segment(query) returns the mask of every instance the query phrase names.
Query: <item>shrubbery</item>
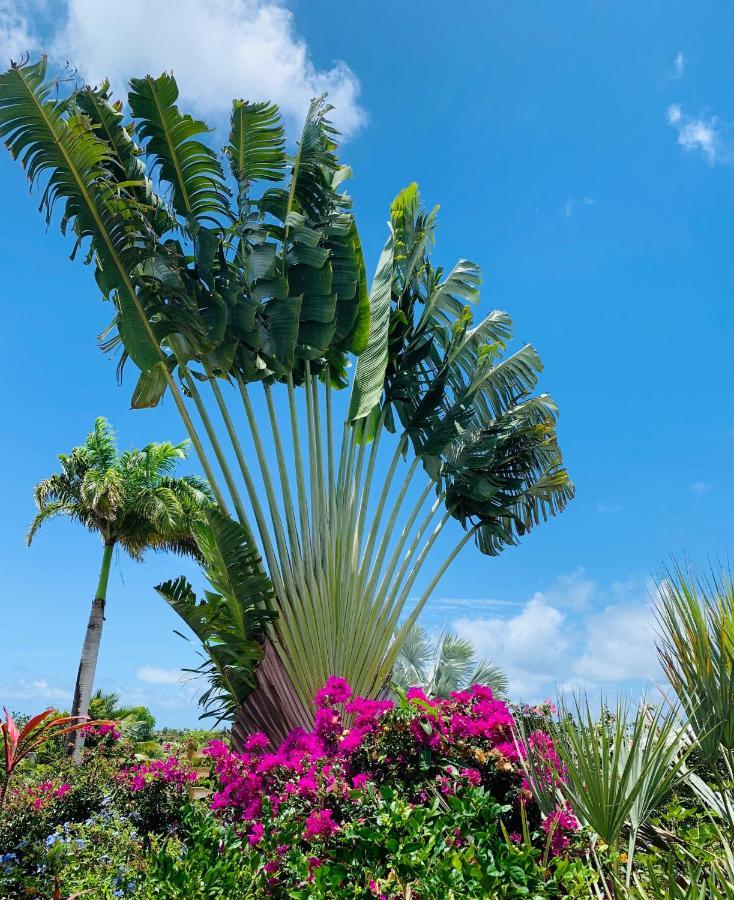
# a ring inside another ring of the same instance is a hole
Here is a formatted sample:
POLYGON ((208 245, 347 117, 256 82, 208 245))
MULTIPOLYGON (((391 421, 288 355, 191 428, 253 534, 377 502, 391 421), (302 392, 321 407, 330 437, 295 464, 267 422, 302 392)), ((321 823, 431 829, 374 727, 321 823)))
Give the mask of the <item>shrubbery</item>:
MULTIPOLYGON (((507 705, 481 686, 432 702, 414 688, 396 702, 355 699, 345 681, 331 678, 317 696, 314 731, 297 731, 278 748, 270 748, 265 735, 252 735, 240 754, 219 740, 210 741, 203 752, 211 767, 211 798, 203 803, 189 801, 189 789, 197 774, 174 751, 161 760, 131 761, 128 746, 109 735, 88 751, 86 763, 77 769, 63 760, 56 767, 60 782, 47 782, 47 766, 30 771, 11 790, 10 805, 0 829, 0 887, 8 897, 29 890, 48 895, 57 876, 63 897, 93 885, 97 897, 319 897, 508 897, 587 896, 593 874, 582 858, 586 843, 569 811, 542 819, 521 766, 524 747, 513 738, 513 716, 507 705)), ((552 742, 536 729, 531 738, 552 752, 552 742)), ((548 778, 559 777, 549 766, 548 778)))

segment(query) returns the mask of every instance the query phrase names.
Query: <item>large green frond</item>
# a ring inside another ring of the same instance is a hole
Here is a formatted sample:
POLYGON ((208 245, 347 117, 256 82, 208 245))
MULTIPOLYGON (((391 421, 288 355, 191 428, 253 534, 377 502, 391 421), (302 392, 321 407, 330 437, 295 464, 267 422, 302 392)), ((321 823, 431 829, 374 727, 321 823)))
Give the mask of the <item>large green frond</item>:
POLYGON ((229 142, 225 149, 233 176, 238 183, 241 191, 246 191, 251 183, 259 180, 279 182, 283 177, 286 165, 285 144, 285 137, 278 108, 275 104, 267 102, 253 103, 242 100, 235 100, 233 104, 229 142))
POLYGON ((207 511, 207 524, 196 526, 196 535, 208 580, 214 589, 199 600, 184 577, 159 585, 156 589, 195 633, 206 649, 209 659, 203 669, 210 681, 211 688, 202 698, 205 714, 229 719, 255 687, 255 667, 264 654, 262 647, 268 623, 273 619, 273 590, 269 578, 263 574, 259 554, 249 541, 248 533, 238 524, 213 507, 207 511))
POLYGON ((145 143, 145 149, 160 172, 160 177, 172 187, 172 204, 177 213, 189 221, 208 222, 218 226, 231 217, 222 167, 213 150, 196 137, 209 131, 204 123, 180 112, 176 104, 179 92, 175 79, 167 72, 155 79, 151 76, 131 79, 131 90, 128 97, 131 109, 138 123, 137 133, 145 143))
POLYGON ((370 294, 370 316, 369 335, 364 352, 360 355, 355 372, 349 410, 349 416, 353 421, 367 417, 379 402, 384 389, 384 382, 388 359, 388 338, 393 270, 394 241, 391 231, 380 258, 370 294))

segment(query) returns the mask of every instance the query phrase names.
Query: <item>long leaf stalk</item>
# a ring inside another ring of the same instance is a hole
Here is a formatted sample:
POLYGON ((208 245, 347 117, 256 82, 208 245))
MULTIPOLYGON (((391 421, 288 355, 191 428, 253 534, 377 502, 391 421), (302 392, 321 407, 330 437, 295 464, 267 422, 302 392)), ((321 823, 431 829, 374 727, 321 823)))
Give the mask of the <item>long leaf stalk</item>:
POLYGON ((247 529, 251 530, 241 497, 208 412, 195 381, 181 355, 174 345, 174 354, 179 362, 179 367, 189 393, 193 401, 216 458, 236 512, 241 524, 247 529))
POLYGON ((407 519, 386 568, 382 568, 382 557, 389 546, 408 483, 407 478, 396 500, 392 515, 384 534, 380 554, 375 562, 367 587, 361 593, 371 599, 362 612, 357 630, 357 638, 361 659, 368 655, 364 648, 372 643, 379 615, 390 584, 397 578, 397 566, 407 540, 413 535, 413 549, 417 546, 440 505, 437 500, 415 533, 415 523, 432 488, 429 483, 416 502, 407 519), (382 573, 382 578, 378 584, 378 578, 382 573))
MULTIPOLYGON (((357 528, 360 503, 367 503, 369 499, 366 494, 362 479, 367 447, 365 436, 365 424, 363 420, 353 431, 354 439, 359 441, 359 449, 354 472, 347 481, 347 512, 344 522, 344 536, 341 544, 342 558, 338 591, 340 610, 339 620, 336 624, 342 649, 348 641, 353 642, 355 635, 349 633, 354 620, 353 592, 359 569, 358 557, 359 549, 357 528)), ((378 441, 382 430, 380 424, 372 445, 374 448, 374 441, 378 441)))
POLYGON ((307 581, 313 608, 309 612, 318 614, 312 620, 309 627, 317 653, 316 658, 320 664, 313 666, 315 683, 320 680, 319 676, 328 667, 326 646, 327 636, 323 629, 323 618, 320 614, 323 610, 324 603, 322 579, 315 554, 315 548, 309 520, 309 504, 305 478, 304 457, 301 441, 295 390, 292 377, 289 376, 287 384, 292 444, 301 522, 301 543, 303 548, 307 581), (318 622, 316 628, 312 627, 314 621, 318 622))
POLYGON ((327 636, 334 633, 330 630, 329 611, 329 601, 330 583, 326 544, 327 509, 324 500, 324 483, 323 460, 320 450, 321 442, 318 426, 317 398, 314 397, 313 381, 308 362, 306 368, 305 392, 309 467, 311 498, 311 538, 313 545, 315 580, 318 587, 318 605, 316 611, 321 624, 322 669, 334 669, 334 641, 329 641, 327 636))
MULTIPOLYGON (((375 588, 384 557, 393 535, 396 521, 402 509, 403 500, 412 480, 417 464, 417 459, 413 460, 403 481, 387 524, 383 523, 383 512, 394 478, 398 462, 402 454, 402 439, 396 448, 391 464, 388 470, 373 518, 367 543, 362 555, 354 583, 355 596, 373 598, 375 588), (373 550, 377 534, 382 527, 383 535, 377 559, 372 567, 373 550)), ((373 601, 358 604, 356 618, 353 622, 354 638, 361 653, 364 641, 369 633, 370 623, 374 624, 375 606, 373 601)), ((409 532, 430 489, 429 485, 428 491, 424 492, 405 524, 404 530, 409 532)))
MULTIPOLYGON (((384 515, 407 440, 404 435, 397 441, 373 511, 369 510, 384 428, 384 416, 380 416, 371 442, 363 439, 364 423, 345 424, 339 464, 329 467, 333 454, 331 389, 307 372, 305 390, 306 445, 302 440, 295 384, 286 385, 299 524, 296 517, 292 485, 272 386, 263 387, 274 454, 270 459, 246 385, 239 383, 239 393, 262 479, 264 502, 246 460, 228 401, 212 372, 207 373, 251 506, 282 614, 276 629, 284 629, 294 658, 288 667, 303 703, 329 674, 352 670, 355 690, 375 691, 394 655, 382 632, 392 635, 414 585, 450 517, 446 512, 429 535, 429 529, 445 498, 439 493, 421 519, 420 514, 435 487, 429 480, 408 510, 404 503, 420 464, 415 456, 404 473, 386 521, 384 515), (272 473, 275 462, 286 521, 284 529, 272 473), (324 401, 328 415, 320 416, 324 401), (265 503, 271 512, 266 521, 265 503)), ((249 519, 211 419, 190 371, 183 375, 223 473, 246 524, 249 519)), ((444 560, 411 614, 414 621, 440 578, 474 533, 470 528, 444 560)))
MULTIPOLYGON (((279 424, 270 386, 265 383, 264 390, 270 426, 273 438, 283 505, 285 512, 291 549, 292 560, 302 562, 303 558, 302 544, 299 538, 298 527, 294 511, 293 500, 287 469, 286 461, 279 424)), ((238 377, 238 383, 243 400, 247 410, 251 405, 246 386, 242 379, 238 377)), ((302 564, 300 568, 300 577, 305 577, 302 564)))
MULTIPOLYGON (((287 557, 278 558, 274 548, 256 486, 246 462, 226 401, 215 377, 208 372, 211 387, 222 416, 231 445, 239 464, 243 480, 251 503, 262 542, 268 569, 281 610, 287 611, 292 615, 283 615, 279 624, 287 636, 289 645, 295 648, 293 655, 285 658, 283 662, 298 693, 305 705, 318 686, 315 679, 309 677, 312 667, 304 650, 294 638, 294 628, 307 631, 307 623, 304 619, 304 604, 299 601, 298 592, 294 580, 290 578, 286 587, 280 564, 287 573, 290 565, 287 557)), ((195 381, 184 366, 187 387, 190 391, 233 499, 241 524, 252 531, 237 487, 205 405, 195 381)))
MULTIPOLYGON (((302 582, 300 588, 294 576, 292 562, 285 545, 285 540, 258 426, 250 404, 245 401, 244 406, 262 474, 278 550, 276 556, 254 480, 248 466, 223 394, 214 375, 208 371, 210 382, 240 467, 253 508, 276 594, 282 609, 289 614, 282 617, 281 627, 288 636, 290 646, 294 645, 293 628, 308 629, 303 613, 308 609, 309 601, 306 585, 302 582)), ((307 701, 314 686, 309 680, 310 665, 304 648, 297 644, 293 659, 284 661, 293 682, 303 686, 303 699, 307 701)))
MULTIPOLYGON (((290 567, 294 578, 298 583, 293 589, 291 596, 283 597, 283 603, 292 610, 297 627, 306 633, 310 633, 303 619, 314 606, 313 598, 311 594, 312 587, 307 574, 307 568, 293 508, 293 502, 284 449, 271 389, 269 385, 265 384, 264 391, 277 463, 278 471, 290 542, 290 567)), ((238 385, 250 428, 255 442, 257 455, 269 503, 274 510, 277 506, 272 479, 271 470, 257 424, 257 420, 245 383, 238 378, 238 385)), ((312 638, 310 645, 311 659, 316 657, 315 638, 312 638)), ((309 678, 302 674, 301 683, 309 683, 309 678)), ((306 648, 298 646, 302 656, 306 648)))

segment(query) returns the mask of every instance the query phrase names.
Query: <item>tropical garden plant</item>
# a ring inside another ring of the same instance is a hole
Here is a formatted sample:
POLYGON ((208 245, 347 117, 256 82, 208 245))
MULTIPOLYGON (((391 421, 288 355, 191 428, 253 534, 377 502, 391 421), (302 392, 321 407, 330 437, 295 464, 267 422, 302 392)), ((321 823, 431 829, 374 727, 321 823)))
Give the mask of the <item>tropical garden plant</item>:
POLYGON ((5 718, 0 727, 3 739, 4 763, 3 777, 0 786, 0 811, 4 808, 12 776, 22 761, 52 739, 68 734, 76 733, 85 728, 112 726, 115 722, 103 721, 89 721, 88 717, 72 716, 59 716, 54 709, 48 709, 30 718, 22 727, 18 727, 12 715, 4 708, 5 718))
MULTIPOLYGON (((146 550, 165 551, 199 557, 199 549, 192 532, 193 523, 204 519, 206 507, 211 506, 211 494, 205 482, 195 476, 174 476, 176 465, 186 457, 186 444, 152 443, 141 449, 118 453, 113 432, 105 419, 100 417, 83 445, 59 456, 61 470, 35 485, 34 497, 38 510, 27 536, 29 546, 41 526, 51 519, 65 516, 100 536, 103 547, 101 570, 90 613, 80 660, 71 712, 72 717, 87 716, 102 636, 109 575, 115 548, 122 547, 133 560, 142 561, 146 550)), ((73 752, 78 762, 84 740, 84 730, 73 731, 73 752)))
POLYGON ((422 625, 416 623, 403 638, 396 656, 391 680, 395 686, 405 691, 414 686, 421 687, 429 697, 447 697, 453 692, 465 689, 474 684, 488 685, 499 696, 507 693, 507 679, 503 671, 486 660, 477 659, 475 648, 470 641, 462 638, 450 631, 444 630, 433 640, 422 625))
POLYGON ((545 755, 530 751, 526 756, 530 782, 534 785, 541 804, 547 807, 560 796, 582 823, 592 829, 611 850, 615 860, 620 854, 623 834, 627 834, 626 859, 626 885, 630 883, 639 830, 681 779, 686 755, 682 740, 683 727, 675 709, 667 710, 653 708, 644 701, 633 709, 625 698, 620 698, 612 708, 602 703, 600 711, 594 710, 587 697, 577 697, 569 704, 562 699, 559 703, 558 721, 551 731, 559 764, 551 766, 555 776, 549 796, 549 780, 542 775, 549 762, 545 755))
POLYGON ((78 767, 66 758, 54 769, 31 761, 22 770, 6 816, 0 816, 0 895, 50 895, 56 881, 63 897, 85 889, 104 900, 120 897, 263 898, 270 897, 501 897, 505 898, 586 897, 595 874, 583 857, 589 840, 572 825, 548 830, 527 788, 512 732, 512 714, 507 704, 479 685, 446 698, 430 699, 416 687, 394 701, 355 697, 345 680, 331 677, 314 698, 315 728, 296 732, 277 748, 262 734, 251 735, 240 753, 217 738, 203 749, 208 768, 193 770, 177 746, 169 746, 161 760, 135 760, 128 746, 107 734, 97 746, 85 749, 85 765, 78 767), (188 787, 201 781, 209 788, 207 800, 189 800, 188 787))
POLYGON ((660 635, 658 650, 661 666, 686 717, 687 729, 684 736, 691 751, 686 766, 687 782, 699 800, 726 823, 734 840, 734 663, 734 581, 729 571, 713 571, 706 577, 698 575, 687 566, 675 564, 662 573, 657 583, 656 610, 660 635))
MULTIPOLYGON (((132 406, 155 406, 167 391, 178 409, 221 512, 233 510, 242 532, 253 595, 272 598, 256 678, 240 680, 246 691, 231 698, 236 709, 235 739, 262 725, 276 740, 313 721, 311 697, 330 674, 346 675, 360 694, 376 697, 386 686, 399 648, 442 574, 469 540, 492 556, 565 506, 574 494, 556 440, 556 407, 546 394, 535 394, 541 362, 532 345, 505 353, 513 331, 507 314, 495 311, 475 325, 471 308, 478 298, 478 266, 463 259, 447 272, 429 261, 437 214, 424 212, 414 184, 398 195, 390 211, 389 233, 369 291, 359 237, 343 183, 350 170, 339 163, 325 98, 313 100, 294 152, 288 153, 278 110, 271 103, 234 100, 224 165, 206 140, 207 127, 179 110, 177 84, 171 75, 131 79, 129 122, 106 85, 77 87, 47 77, 46 60, 15 63, 0 79, 0 133, 34 185, 43 182, 42 207, 48 221, 61 206, 63 227, 94 268, 97 285, 116 310, 106 344, 140 369, 132 406), (413 603, 412 592, 435 543, 453 519, 463 531, 413 603), (348 385, 351 395, 340 416, 335 392, 348 385), (242 447, 243 411, 253 452, 242 447), (413 608, 393 639, 409 600, 413 608)), ((179 609, 188 589, 180 584, 179 609)))

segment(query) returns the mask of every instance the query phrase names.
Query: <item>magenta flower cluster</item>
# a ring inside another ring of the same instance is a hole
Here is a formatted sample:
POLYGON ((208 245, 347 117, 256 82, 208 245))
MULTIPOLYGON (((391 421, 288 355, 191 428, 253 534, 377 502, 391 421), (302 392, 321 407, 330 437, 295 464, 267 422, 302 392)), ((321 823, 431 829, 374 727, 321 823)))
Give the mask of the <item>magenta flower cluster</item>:
MULTIPOLYGON (((33 809, 39 811, 53 801, 63 798, 71 789, 71 785, 67 783, 56 784, 50 780, 33 785, 27 786, 21 789, 25 797, 26 802, 29 802, 33 809)), ((15 797, 18 792, 14 792, 15 797)))
MULTIPOLYGON (((516 802, 532 805, 532 790, 522 771, 521 759, 529 750, 516 740, 512 713, 504 701, 495 697, 491 689, 477 684, 446 699, 429 699, 420 688, 411 688, 406 695, 408 712, 396 710, 394 701, 353 697, 351 687, 343 678, 331 677, 315 697, 314 728, 309 732, 298 728, 278 748, 271 748, 266 735, 259 733, 249 736, 241 752, 233 752, 221 741, 211 741, 202 752, 211 758, 217 787, 211 802, 212 809, 240 827, 253 847, 265 839, 278 840, 279 815, 289 812, 288 840, 293 840, 292 816, 301 817, 297 841, 323 851, 348 820, 360 822, 360 804, 371 785, 389 781, 388 771, 412 770, 410 760, 417 754, 429 752, 438 762, 433 777, 436 789, 448 796, 462 787, 488 786, 499 773, 505 782, 516 785, 516 802)), ((567 832, 579 827, 569 811, 559 809, 550 819, 547 828, 554 849, 568 846, 567 832)), ((548 764, 548 777, 557 777, 562 770, 550 737, 539 731, 532 733, 529 744, 548 764)), ((415 804, 428 801, 424 781, 413 793, 415 804)), ((267 873, 278 871, 277 858, 267 862, 267 873)), ((310 857, 311 872, 321 864, 320 856, 310 857)), ((290 845, 280 844, 277 856, 284 856, 290 845)))
POLYGON ((153 760, 120 770, 120 780, 134 792, 140 791, 155 783, 164 783, 178 788, 182 788, 197 780, 197 773, 182 764, 177 757, 171 756, 161 760, 153 760))

